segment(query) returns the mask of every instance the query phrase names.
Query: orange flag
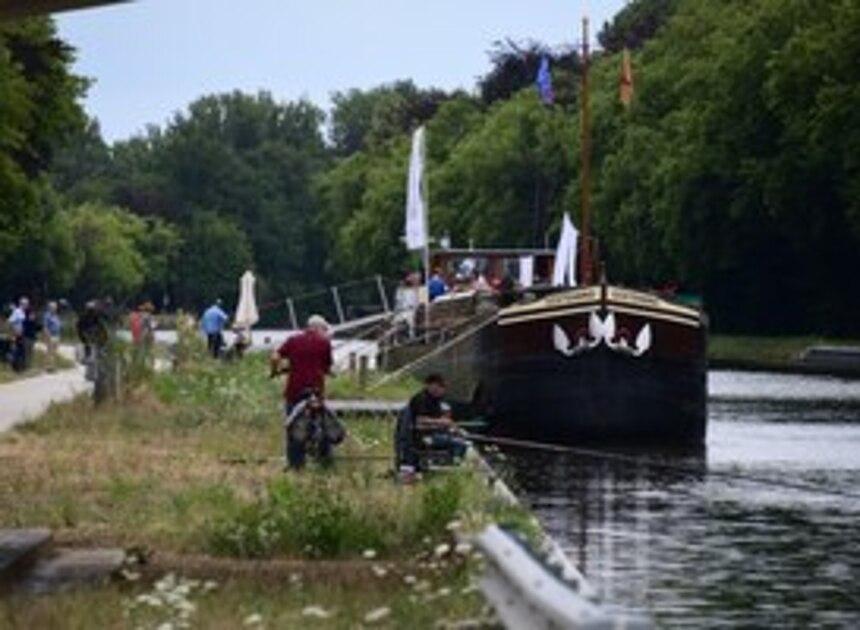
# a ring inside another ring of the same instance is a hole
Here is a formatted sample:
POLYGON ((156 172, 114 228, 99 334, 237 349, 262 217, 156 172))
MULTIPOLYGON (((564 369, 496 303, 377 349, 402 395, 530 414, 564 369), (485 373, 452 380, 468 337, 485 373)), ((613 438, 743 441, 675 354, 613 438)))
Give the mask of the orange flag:
POLYGON ((625 107, 629 107, 632 101, 634 93, 634 85, 631 58, 629 50, 624 48, 622 58, 622 65, 620 79, 620 101, 625 107))

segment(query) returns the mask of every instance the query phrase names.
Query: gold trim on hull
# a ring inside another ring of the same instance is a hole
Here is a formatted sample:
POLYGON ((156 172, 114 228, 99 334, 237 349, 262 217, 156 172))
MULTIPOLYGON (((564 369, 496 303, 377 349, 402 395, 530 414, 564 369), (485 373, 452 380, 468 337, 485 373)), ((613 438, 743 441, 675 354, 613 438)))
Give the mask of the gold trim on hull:
POLYGON ((607 287, 605 303, 601 298, 601 287, 592 287, 581 289, 575 289, 549 296, 532 304, 512 306, 499 312, 499 326, 507 326, 525 322, 545 320, 566 316, 598 312, 602 307, 610 311, 650 319, 666 321, 694 328, 702 328, 701 314, 693 309, 671 303, 647 293, 614 287, 607 287))

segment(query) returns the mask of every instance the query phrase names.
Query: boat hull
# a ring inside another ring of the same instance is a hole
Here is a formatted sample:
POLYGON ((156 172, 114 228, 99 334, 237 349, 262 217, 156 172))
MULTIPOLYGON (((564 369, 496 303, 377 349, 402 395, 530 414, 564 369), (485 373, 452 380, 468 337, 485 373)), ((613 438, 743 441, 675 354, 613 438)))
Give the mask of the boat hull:
POLYGON ((516 307, 502 311, 496 324, 485 329, 480 340, 480 372, 474 400, 490 421, 491 433, 561 444, 578 444, 592 442, 627 444, 702 444, 706 433, 706 324, 697 310, 675 306, 639 292, 595 286, 528 307, 516 307))

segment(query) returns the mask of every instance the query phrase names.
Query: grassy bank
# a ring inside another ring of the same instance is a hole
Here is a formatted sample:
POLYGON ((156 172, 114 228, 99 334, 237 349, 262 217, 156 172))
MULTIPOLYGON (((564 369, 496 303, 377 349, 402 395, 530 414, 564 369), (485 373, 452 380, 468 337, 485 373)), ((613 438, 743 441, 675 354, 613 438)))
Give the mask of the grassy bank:
POLYGON ((745 367, 767 369, 791 369, 797 366, 797 361, 802 352, 811 346, 822 345, 860 345, 860 340, 827 338, 814 336, 778 337, 712 335, 709 340, 708 357, 712 365, 730 367, 745 367))
POLYGON ((203 362, 178 373, 161 374, 129 394, 122 403, 95 408, 87 398, 51 408, 44 417, 0 438, 0 505, 0 526, 44 525, 59 530, 66 541, 96 541, 124 546, 141 545, 173 552, 211 553, 253 557, 351 557, 372 546, 378 553, 395 556, 413 552, 424 538, 442 536, 447 521, 462 517, 475 525, 500 515, 502 509, 484 488, 477 472, 465 468, 414 487, 400 487, 390 479, 392 426, 384 420, 348 419, 349 438, 340 449, 334 471, 311 467, 302 474, 283 474, 280 384, 268 379, 263 362, 253 359, 230 366, 203 362))
POLYGON ((483 600, 469 577, 469 571, 462 568, 387 575, 347 586, 308 581, 297 575, 278 583, 261 579, 195 580, 166 576, 154 584, 128 583, 48 597, 13 597, 0 600, 0 628, 62 628, 66 630, 137 628, 205 628, 215 630, 233 630, 237 628, 398 628, 495 627, 479 624, 485 613, 483 600))
MULTIPOLYGON (((50 409, 41 419, 0 437, 0 527, 48 526, 63 545, 132 547, 157 566, 183 574, 184 559, 211 558, 218 574, 223 562, 272 562, 272 571, 290 561, 300 575, 334 563, 338 587, 325 588, 325 576, 297 590, 279 581, 263 586, 248 577, 232 579, 227 597, 200 597, 200 627, 239 627, 244 618, 259 609, 276 625, 294 625, 311 602, 340 612, 334 617, 315 620, 331 627, 344 627, 381 602, 389 602, 388 623, 399 626, 407 620, 479 615, 481 600, 469 592, 470 561, 455 559, 452 527, 469 531, 497 521, 512 523, 529 532, 534 526, 530 515, 495 498, 478 472, 468 467, 436 475, 415 486, 397 486, 391 476, 392 426, 387 420, 347 419, 348 435, 331 470, 311 466, 300 474, 283 472, 280 383, 269 379, 262 357, 231 365, 196 360, 179 372, 156 375, 127 394, 123 402, 96 408, 86 397, 50 409), (440 588, 439 609, 419 610, 440 588)), ((52 627, 54 619, 81 619, 63 627, 122 627, 122 612, 150 586, 134 584, 33 602, 25 606, 0 604, 0 622, 7 619, 12 627, 52 627), (83 617, 95 608, 102 617, 90 624, 83 617)), ((352 395, 356 385, 342 378, 336 388, 352 395)), ((399 398, 415 384, 405 383, 387 393, 399 398)), ((146 624, 159 616, 144 605, 146 624)))

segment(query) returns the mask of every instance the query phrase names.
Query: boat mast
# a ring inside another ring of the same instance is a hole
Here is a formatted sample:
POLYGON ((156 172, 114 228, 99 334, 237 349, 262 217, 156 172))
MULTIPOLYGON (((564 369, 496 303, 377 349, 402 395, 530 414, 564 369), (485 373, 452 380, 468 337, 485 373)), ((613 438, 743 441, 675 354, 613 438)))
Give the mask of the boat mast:
POLYGON ((580 99, 581 103, 581 123, 580 136, 581 158, 581 246, 580 250, 581 270, 581 284, 587 286, 593 284, 593 270, 594 270, 591 234, 591 155, 592 148, 591 129, 591 115, 589 77, 590 56, 589 45, 589 23, 588 16, 583 16, 583 25, 581 62, 582 66, 580 99))

